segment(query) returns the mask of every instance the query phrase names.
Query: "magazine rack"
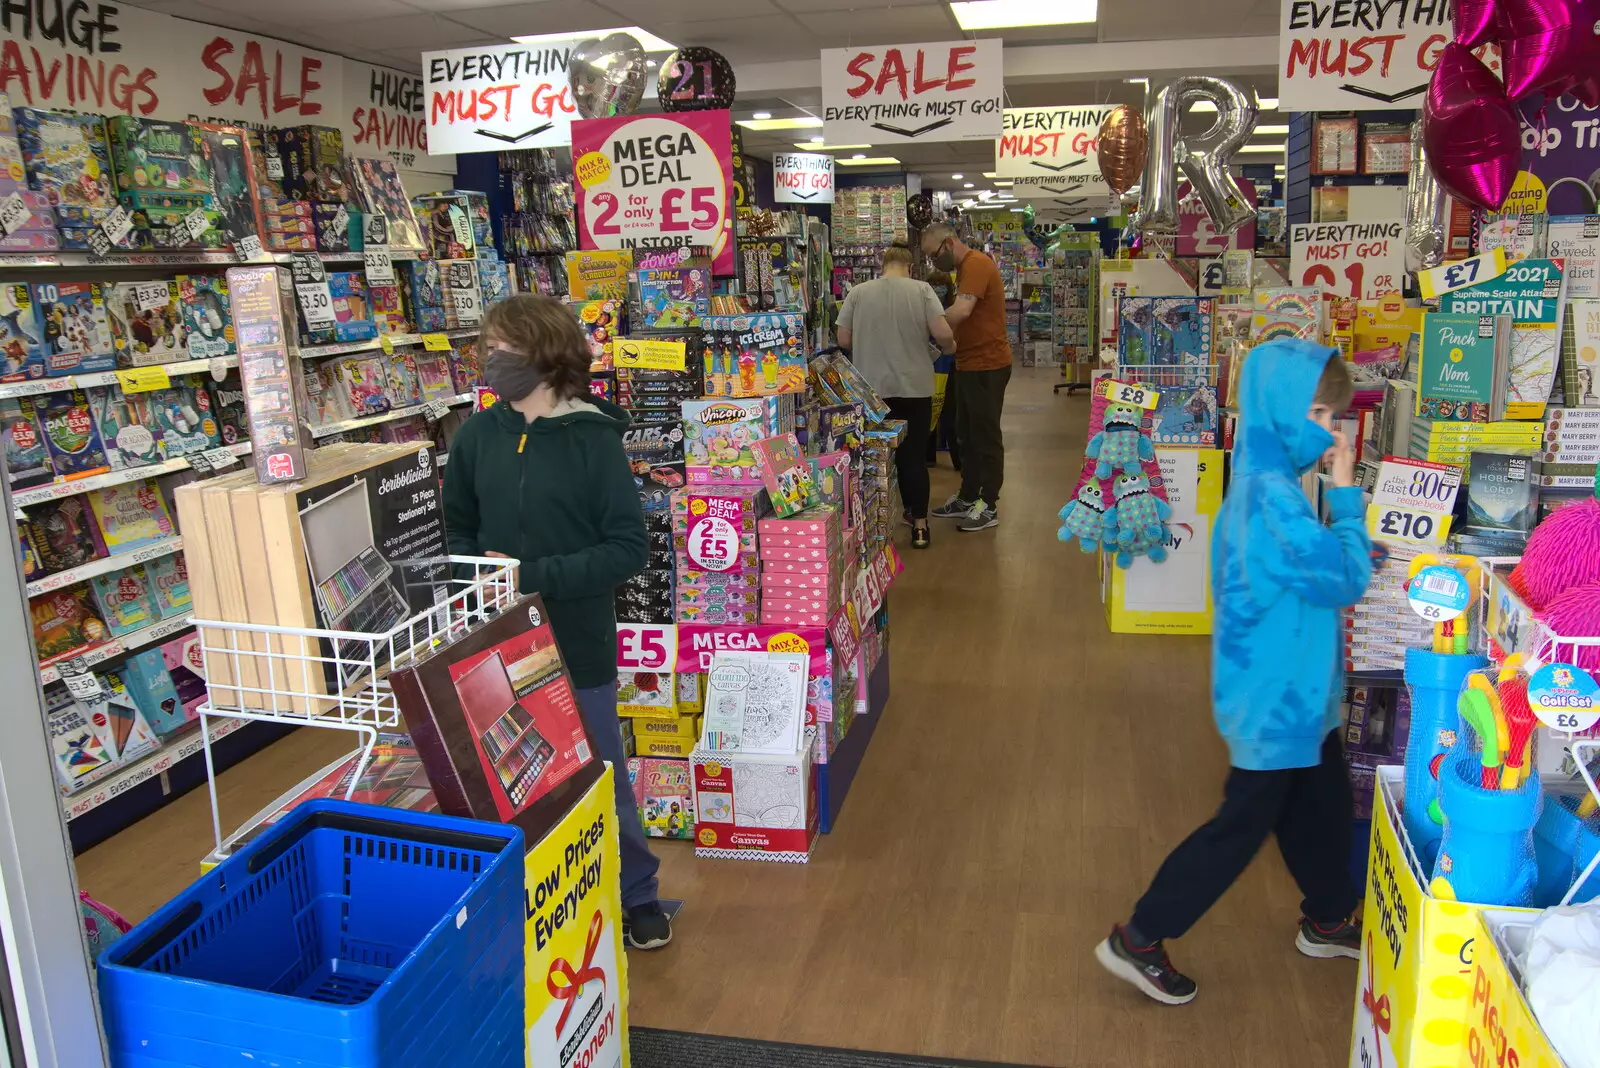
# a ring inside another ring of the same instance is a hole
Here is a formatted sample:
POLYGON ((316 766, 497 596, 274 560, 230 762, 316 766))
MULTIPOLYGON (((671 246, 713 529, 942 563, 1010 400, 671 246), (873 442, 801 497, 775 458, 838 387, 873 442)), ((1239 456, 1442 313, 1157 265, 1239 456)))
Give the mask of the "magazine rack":
POLYGON ((201 723, 214 835, 219 853, 223 838, 218 805, 215 769, 207 719, 213 717, 355 731, 361 740, 361 753, 350 780, 352 790, 370 759, 380 731, 396 730, 402 721, 398 705, 387 676, 495 616, 517 600, 516 559, 452 556, 391 563, 408 593, 431 591, 432 606, 409 616, 387 630, 370 632, 194 619, 209 697, 197 710, 201 723))

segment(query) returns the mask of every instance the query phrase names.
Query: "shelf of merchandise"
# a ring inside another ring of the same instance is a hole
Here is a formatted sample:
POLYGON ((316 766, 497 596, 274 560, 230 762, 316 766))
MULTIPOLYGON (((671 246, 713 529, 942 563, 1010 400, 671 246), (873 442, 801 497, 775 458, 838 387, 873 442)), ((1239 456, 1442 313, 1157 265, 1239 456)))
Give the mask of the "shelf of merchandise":
MULTIPOLYGON (((320 425, 312 429, 312 437, 318 440, 338 434, 412 416, 425 414, 431 404, 440 402, 428 402, 422 404, 406 406, 371 416, 354 418, 320 425)), ((442 402, 451 407, 473 403, 474 398, 472 394, 464 393, 442 402)))
MULTIPOLYGON (((0 253, 0 269, 72 268, 77 267, 116 268, 171 267, 248 266, 291 263, 291 253, 269 253, 258 259, 240 260, 236 253, 226 250, 181 250, 172 252, 132 251, 101 256, 86 252, 0 253)), ((318 253, 324 263, 341 264, 365 264, 364 254, 358 252, 341 253, 318 253)), ((415 260, 425 257, 415 250, 390 249, 391 260, 415 260)))
MULTIPOLYGON (((192 627, 189 616, 185 615, 163 621, 111 640, 80 654, 84 667, 93 667, 125 654, 174 636, 192 627)), ((41 684, 47 685, 61 680, 63 665, 76 658, 69 657, 39 669, 41 684)))
POLYGON ((26 595, 32 597, 55 590, 101 575, 172 554, 181 550, 183 546, 182 535, 175 535, 134 550, 109 556, 78 567, 56 573, 26 584, 26 595))
MULTIPOLYGON (((0 384, 0 400, 98 386, 120 385, 117 371, 104 371, 69 376, 43 378, 28 381, 0 384)), ((120 370, 148 371, 158 367, 164 369, 169 376, 203 373, 237 367, 238 356, 222 356, 120 370)))
MULTIPOLYGON (((202 752, 206 743, 199 729, 188 729, 165 743, 161 747, 84 789, 63 797, 62 806, 66 819, 71 821, 102 805, 132 788, 168 771, 177 763, 202 752)), ((209 740, 213 743, 243 728, 249 721, 238 719, 213 719, 208 723, 209 740)))
MULTIPOLYGON (((192 464, 187 457, 178 457, 156 464, 134 467, 105 474, 64 481, 58 481, 13 492, 13 504, 21 508, 47 501, 81 494, 103 488, 153 478, 191 468, 192 464)), ((235 456, 245 456, 253 450, 250 442, 240 442, 224 447, 235 456)))
POLYGON ((452 340, 476 335, 479 331, 475 328, 444 331, 430 331, 426 334, 418 333, 391 334, 368 340, 301 347, 299 351, 302 359, 312 359, 380 349, 386 336, 392 347, 398 347, 422 344, 427 336, 440 334, 452 340))

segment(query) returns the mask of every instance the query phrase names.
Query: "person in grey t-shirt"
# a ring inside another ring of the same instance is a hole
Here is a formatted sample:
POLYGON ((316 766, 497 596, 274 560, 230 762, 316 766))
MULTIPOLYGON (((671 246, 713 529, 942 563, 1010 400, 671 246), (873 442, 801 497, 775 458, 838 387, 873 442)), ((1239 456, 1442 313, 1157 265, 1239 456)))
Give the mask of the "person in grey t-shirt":
POLYGON ((925 460, 934 393, 933 350, 930 339, 946 354, 955 352, 955 336, 945 318, 942 305, 928 284, 910 277, 912 254, 904 245, 884 250, 882 277, 851 288, 840 311, 835 332, 841 347, 848 349, 857 368, 885 401, 894 417, 907 421, 907 432, 896 452, 896 465, 907 516, 913 528, 912 547, 925 549, 929 544, 928 522, 929 480, 925 460))

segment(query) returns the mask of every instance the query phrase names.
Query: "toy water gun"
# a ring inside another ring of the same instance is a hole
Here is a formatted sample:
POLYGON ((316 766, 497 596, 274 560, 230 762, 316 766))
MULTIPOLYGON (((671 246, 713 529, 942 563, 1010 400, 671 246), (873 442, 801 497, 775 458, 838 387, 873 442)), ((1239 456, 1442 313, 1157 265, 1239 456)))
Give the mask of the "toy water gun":
POLYGON ((1424 568, 1432 566, 1448 566, 1461 573, 1468 585, 1468 599, 1466 608, 1461 616, 1435 624, 1432 652, 1442 654, 1464 654, 1468 652, 1468 625, 1466 615, 1483 591, 1483 574, 1476 557, 1468 555, 1420 553, 1411 561, 1408 570, 1408 585, 1424 568))
POLYGON ((1468 685, 1458 697, 1458 712, 1480 737, 1481 786, 1486 789, 1499 789, 1504 756, 1505 726, 1498 693, 1485 675, 1476 672, 1468 677, 1468 685))

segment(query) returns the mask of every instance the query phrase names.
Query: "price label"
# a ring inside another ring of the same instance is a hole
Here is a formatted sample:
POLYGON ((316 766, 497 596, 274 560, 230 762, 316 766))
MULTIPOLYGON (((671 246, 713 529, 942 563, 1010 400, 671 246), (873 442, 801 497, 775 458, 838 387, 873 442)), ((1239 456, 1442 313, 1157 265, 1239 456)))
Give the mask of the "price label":
POLYGON ((380 338, 380 349, 387 355, 392 355, 394 351, 394 340, 388 335, 382 335, 380 338))
POLYGON ((196 208, 185 217, 185 223, 192 240, 197 241, 210 228, 211 222, 204 208, 196 208))
POLYGON ((281 155, 268 154, 265 163, 265 168, 267 176, 272 179, 280 180, 284 178, 285 172, 281 155))
POLYGON ((132 228, 132 218, 123 206, 118 205, 101 224, 100 229, 112 245, 120 245, 132 228))
POLYGON ((213 470, 220 471, 239 463, 238 457, 233 454, 228 447, 218 447, 207 450, 201 454, 213 470))
POLYGON ((313 330, 332 326, 336 321, 332 307, 330 290, 326 281, 296 283, 296 289, 307 326, 313 330))
POLYGON ((14 192, 0 202, 0 235, 8 236, 20 228, 32 214, 20 193, 14 192))
POLYGON ((92 255, 96 257, 105 257, 110 250, 113 243, 103 230, 99 228, 95 228, 87 233, 86 240, 92 255))
POLYGON ((348 230, 349 224, 349 214, 346 206, 340 203, 333 220, 333 228, 337 231, 342 233, 348 230))
POLYGON ((645 624, 619 623, 617 641, 618 667, 624 670, 670 672, 676 671, 678 642, 676 626, 669 624, 645 624))
POLYGON ((326 281, 326 271, 319 255, 313 252, 295 252, 290 254, 290 267, 293 280, 296 285, 307 283, 326 281))
POLYGON ((391 286, 397 284, 391 256, 388 247, 369 247, 364 250, 365 274, 368 285, 391 286))
POLYGON ((210 360, 209 367, 209 372, 214 381, 221 382, 225 380, 230 369, 230 362, 228 357, 215 357, 210 360))
POLYGON ((1423 298, 1429 299, 1496 278, 1505 273, 1507 266, 1504 248, 1496 248, 1489 252, 1469 259, 1444 263, 1437 267, 1418 272, 1419 287, 1423 298))
POLYGON ((1374 504, 1368 508, 1368 528, 1370 536, 1378 539, 1430 545, 1442 543, 1448 533, 1450 517, 1407 506, 1374 504))
POLYGON ((149 367, 117 370, 115 374, 124 393, 131 394, 168 388, 172 383, 166 367, 158 365, 149 367))
POLYGON ((1431 623, 1442 623, 1457 618, 1465 612, 1470 598, 1469 586, 1464 576, 1454 568, 1442 564, 1423 568, 1407 585, 1407 599, 1413 611, 1431 623))
POLYGON ((449 212, 456 242, 470 249, 473 247, 473 235, 469 220, 464 212, 457 208, 452 207, 449 212))
POLYGON ((170 299, 169 283, 164 281, 136 282, 133 288, 134 301, 138 312, 144 313, 168 306, 170 299))
POLYGON ((1153 410, 1158 406, 1160 398, 1159 390, 1120 382, 1112 379, 1107 379, 1101 388, 1101 393, 1113 402, 1135 406, 1148 410, 1153 410))
POLYGON ((1558 663, 1544 666, 1534 673, 1529 682, 1528 695, 1530 706, 1540 721, 1558 731, 1576 733, 1588 730, 1600 719, 1600 687, 1587 671, 1569 664, 1558 663))
POLYGON ((384 217, 374 212, 369 212, 363 216, 364 247, 388 245, 387 223, 384 217))
POLYGON ((260 238, 255 235, 248 235, 238 240, 235 244, 235 251, 238 258, 241 262, 248 262, 263 258, 264 252, 260 238))
POLYGON ((428 351, 450 351, 451 347, 450 341, 447 335, 442 333, 422 334, 422 341, 424 349, 428 351))
POLYGON ((187 457, 190 467, 202 476, 211 474, 213 469, 208 456, 203 453, 195 453, 187 457))
POLYGON ((481 320, 482 308, 480 295, 476 285, 467 288, 453 289, 452 294, 458 320, 463 326, 475 325, 481 320))
POLYGON ((695 521, 688 538, 688 555, 700 570, 722 572, 732 568, 737 557, 739 542, 738 531, 729 520, 719 516, 702 516, 695 521))
POLYGON ((449 413, 450 407, 446 402, 435 400, 424 403, 422 413, 428 422, 435 422, 442 418, 449 413))
POLYGON ((61 678, 70 694, 78 700, 93 700, 100 697, 104 691, 99 678, 90 672, 68 674, 63 672, 61 678))

